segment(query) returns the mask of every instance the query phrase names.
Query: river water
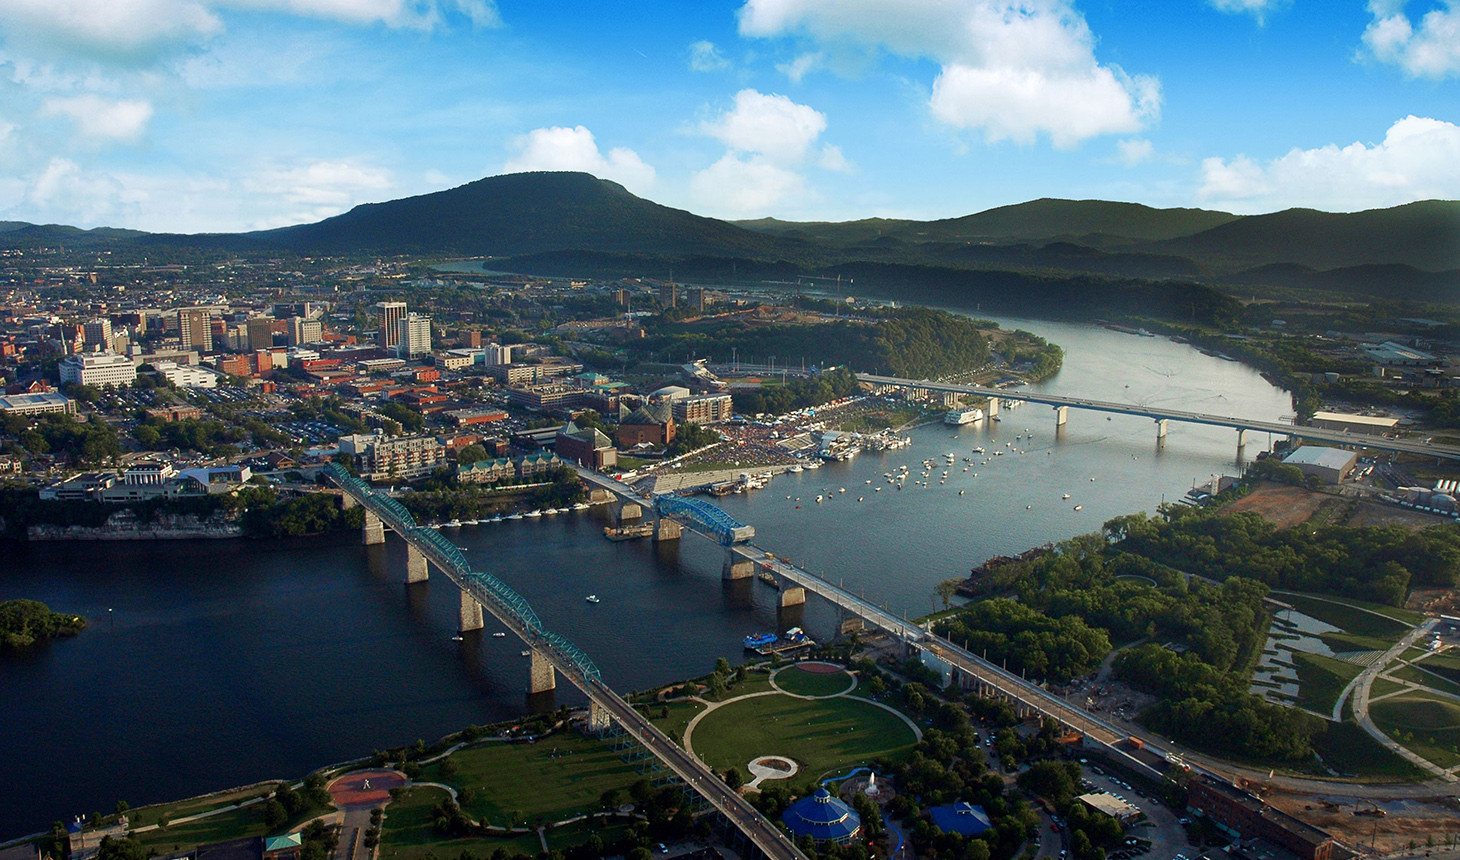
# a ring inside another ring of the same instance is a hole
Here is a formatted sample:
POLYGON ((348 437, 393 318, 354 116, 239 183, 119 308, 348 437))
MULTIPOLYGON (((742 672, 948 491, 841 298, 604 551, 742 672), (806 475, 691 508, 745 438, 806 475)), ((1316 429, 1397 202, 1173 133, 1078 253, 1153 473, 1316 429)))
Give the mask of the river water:
MULTIPOLYGON (((264 544, 241 541, 10 546, 0 564, 0 599, 26 596, 91 619, 82 636, 0 659, 0 839, 46 828, 52 821, 111 809, 119 799, 136 806, 269 778, 296 776, 318 766, 524 712, 526 668, 518 641, 481 634, 453 642, 458 597, 445 578, 405 588, 401 543, 366 549, 352 535, 264 544)), ((932 424, 912 431, 913 447, 777 478, 766 491, 719 500, 732 515, 757 527, 757 543, 898 611, 918 615, 933 608, 932 587, 988 558, 1097 529, 1105 519, 1175 499, 1212 475, 1235 470, 1235 431, 1173 424, 1163 447, 1150 420, 1071 410, 1068 425, 1056 435, 1052 410, 1029 404, 991 421, 956 429, 932 424), (915 472, 901 492, 885 485, 881 475, 905 463, 915 472), (975 445, 1008 453, 961 472, 975 445), (913 485, 925 457, 940 459, 928 489, 913 485), (945 484, 938 484, 944 452, 959 456, 945 484)), ((602 540, 605 510, 447 531, 479 568, 496 574, 530 601, 547 627, 564 634, 594 657, 608 682, 625 692, 704 671, 718 656, 739 659, 745 634, 799 622, 814 635, 830 634, 835 618, 813 598, 802 614, 777 618, 774 591, 760 584, 721 585, 722 549, 690 535, 677 548, 602 540)), ((1039 390, 1269 420, 1291 418, 1290 399, 1251 370, 1168 341, 1067 324, 999 320, 1043 335, 1066 349, 1064 369, 1039 390)), ((1258 437, 1248 444, 1249 458, 1268 442, 1258 437)))

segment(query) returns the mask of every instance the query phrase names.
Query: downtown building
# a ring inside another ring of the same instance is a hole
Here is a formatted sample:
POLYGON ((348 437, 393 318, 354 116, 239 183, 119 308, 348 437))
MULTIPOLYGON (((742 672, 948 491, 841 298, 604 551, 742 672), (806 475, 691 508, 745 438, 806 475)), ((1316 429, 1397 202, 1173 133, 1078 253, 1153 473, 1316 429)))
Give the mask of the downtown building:
POLYGON ((136 379, 136 367, 129 357, 109 352, 96 352, 70 356, 60 362, 59 369, 61 381, 91 386, 100 386, 111 385, 119 387, 132 385, 136 379))

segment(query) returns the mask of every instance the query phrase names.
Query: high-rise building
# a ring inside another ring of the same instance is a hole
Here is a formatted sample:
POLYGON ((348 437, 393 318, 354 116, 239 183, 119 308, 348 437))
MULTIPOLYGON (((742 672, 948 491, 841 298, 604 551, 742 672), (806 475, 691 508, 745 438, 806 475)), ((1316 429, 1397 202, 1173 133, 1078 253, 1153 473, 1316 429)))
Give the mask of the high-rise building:
POLYGON ((323 322, 295 316, 288 320, 288 346, 296 346, 323 341, 323 322))
POLYGON ((186 308, 178 311, 178 325, 182 349, 203 352, 213 352, 213 332, 209 311, 204 308, 186 308))
POLYGON ((672 283, 667 283, 660 286, 659 293, 660 303, 666 308, 672 308, 676 307, 677 301, 677 286, 672 283))
POLYGON ((513 345, 490 344, 486 349, 486 354, 485 363, 490 366, 495 366, 508 365, 512 363, 513 345))
POLYGON ((377 347, 383 350, 395 348, 399 341, 399 322, 407 315, 407 304, 403 302, 380 302, 375 305, 377 313, 377 347))
POLYGON ((249 349, 253 350, 268 349, 273 346, 273 327, 275 320, 271 317, 253 317, 246 322, 249 349))
POLYGON ((110 319, 103 317, 87 321, 83 327, 84 342, 86 347, 99 347, 104 350, 110 350, 112 346, 112 328, 110 319))
POLYGON ((59 367, 60 378, 62 382, 71 382, 83 385, 101 385, 127 386, 133 384, 136 378, 136 367, 128 357, 107 352, 77 354, 61 361, 59 367))
POLYGON ((409 313, 398 321, 397 348, 398 357, 405 359, 415 358, 431 352, 431 338, 430 317, 409 313))

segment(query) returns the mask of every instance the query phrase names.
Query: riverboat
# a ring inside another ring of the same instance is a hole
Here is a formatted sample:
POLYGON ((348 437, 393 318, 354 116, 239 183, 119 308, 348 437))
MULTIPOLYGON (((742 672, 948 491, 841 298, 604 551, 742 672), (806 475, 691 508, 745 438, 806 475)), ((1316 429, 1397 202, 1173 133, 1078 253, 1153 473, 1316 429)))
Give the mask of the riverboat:
POLYGON ((607 539, 617 542, 653 536, 655 526, 651 523, 641 523, 643 524, 615 527, 608 526, 604 527, 604 534, 607 539))
POLYGON ((954 409, 946 412, 943 418, 944 425, 955 426, 961 426, 981 420, 984 416, 983 410, 979 408, 969 408, 967 409, 954 409))

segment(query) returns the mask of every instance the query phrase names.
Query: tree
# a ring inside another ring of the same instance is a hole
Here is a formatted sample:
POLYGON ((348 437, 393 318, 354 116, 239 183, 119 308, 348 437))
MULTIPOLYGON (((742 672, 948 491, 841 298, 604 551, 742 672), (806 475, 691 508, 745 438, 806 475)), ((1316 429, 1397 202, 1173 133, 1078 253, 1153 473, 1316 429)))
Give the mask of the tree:
POLYGON ((744 778, 737 767, 732 766, 724 772, 724 780, 727 786, 736 791, 744 785, 744 778))
POLYGON ((965 860, 990 860, 991 853, 989 845, 985 840, 978 838, 970 839, 965 850, 965 860))
POLYGON ((956 593, 963 580, 959 578, 954 578, 941 581, 935 588, 936 593, 940 598, 943 604, 944 609, 947 610, 951 605, 951 600, 956 593))
POLYGON ((488 459, 488 453, 482 444, 472 444, 461 449, 457 454, 457 462, 462 465, 467 465, 488 459))
POLYGON ((599 802, 604 809, 612 810, 617 809, 621 802, 621 796, 618 789, 608 789, 601 794, 599 802))

